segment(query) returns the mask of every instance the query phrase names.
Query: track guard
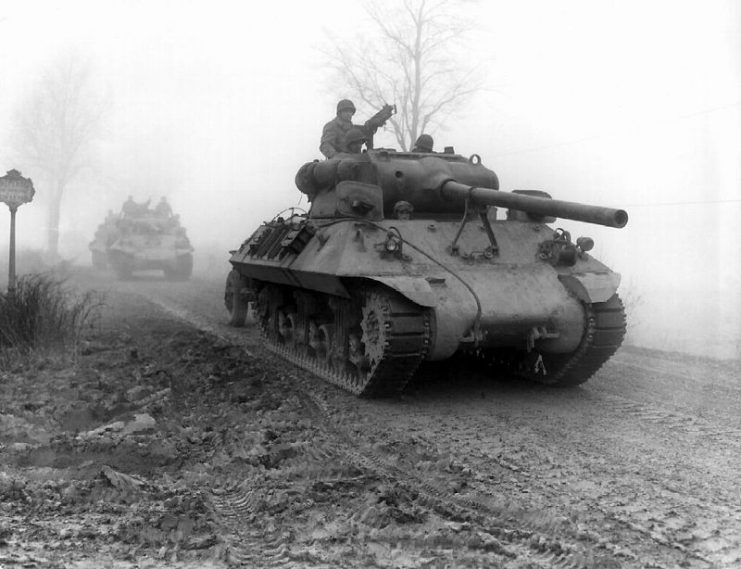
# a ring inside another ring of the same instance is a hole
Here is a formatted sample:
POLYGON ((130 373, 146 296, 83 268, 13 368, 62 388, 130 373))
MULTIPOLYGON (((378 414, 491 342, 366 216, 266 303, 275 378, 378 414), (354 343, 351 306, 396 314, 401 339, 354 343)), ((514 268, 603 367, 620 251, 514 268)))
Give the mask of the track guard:
POLYGON ((431 287, 427 280, 418 277, 398 276, 367 276, 367 278, 384 285, 396 291, 408 299, 420 306, 433 308, 437 305, 435 297, 431 287))
POLYGON ((565 275, 559 275, 559 279, 566 289, 582 302, 589 303, 597 303, 606 302, 616 294, 621 278, 619 273, 611 272, 609 273, 580 273, 565 275))

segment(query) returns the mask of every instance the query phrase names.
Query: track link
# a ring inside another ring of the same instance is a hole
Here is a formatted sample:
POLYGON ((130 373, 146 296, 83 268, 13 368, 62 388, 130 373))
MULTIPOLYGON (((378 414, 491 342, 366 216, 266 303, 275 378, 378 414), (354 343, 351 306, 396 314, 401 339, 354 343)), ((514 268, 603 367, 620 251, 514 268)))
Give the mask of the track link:
MULTIPOLYGON (((349 310, 336 311, 332 336, 340 339, 332 350, 343 355, 343 359, 319 358, 301 342, 282 342, 280 337, 275 335, 269 318, 260 318, 261 331, 267 347, 287 360, 352 393, 364 397, 387 397, 396 395, 403 390, 427 354, 430 342, 430 311, 418 306, 391 290, 380 287, 368 287, 361 290, 356 300, 349 304, 349 310)), ((270 313, 271 307, 261 307, 262 313, 270 313)), ((324 299, 324 304, 330 304, 324 299)))
POLYGON ((572 386, 584 383, 613 355, 621 345, 626 332, 626 321, 623 303, 617 294, 605 302, 585 305, 587 327, 581 343, 575 352, 563 359, 559 358, 551 363, 551 372, 547 375, 538 375, 535 379, 542 383, 558 386, 572 386))

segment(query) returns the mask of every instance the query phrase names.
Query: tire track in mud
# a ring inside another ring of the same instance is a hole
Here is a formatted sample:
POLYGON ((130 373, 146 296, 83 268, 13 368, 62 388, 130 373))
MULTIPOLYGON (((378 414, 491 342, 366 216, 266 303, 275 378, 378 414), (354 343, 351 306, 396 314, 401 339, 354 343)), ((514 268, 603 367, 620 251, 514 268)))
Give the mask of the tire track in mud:
MULTIPOLYGON (((614 519, 625 527, 638 532, 662 545, 674 548, 692 558, 703 561, 711 567, 729 567, 741 565, 741 553, 737 539, 741 532, 741 505, 732 506, 734 497, 715 492, 708 496, 699 497, 687 489, 681 489, 665 482, 657 481, 650 484, 666 497, 661 507, 654 502, 649 511, 614 509, 610 512, 604 511, 606 517, 614 519)), ((637 402, 622 396, 602 392, 598 398, 591 395, 597 405, 604 405, 614 412, 657 426, 677 439, 694 440, 703 445, 706 452, 716 448, 718 455, 737 456, 741 449, 741 429, 720 427, 716 421, 668 409, 652 403, 637 402)), ((712 479, 705 482, 711 484, 715 483, 712 479)))
MULTIPOLYGON (((729 480, 721 480, 719 486, 724 492, 697 496, 690 487, 682 488, 679 482, 671 484, 658 475, 648 473, 635 479, 632 486, 640 494, 653 496, 652 501, 644 498, 642 507, 636 507, 635 498, 616 488, 594 500, 594 504, 608 522, 613 522, 634 536, 621 543, 620 555, 637 559, 642 558, 622 543, 640 544, 651 543, 679 553, 688 562, 699 563, 686 566, 719 568, 741 566, 741 552, 736 536, 741 535, 741 506, 734 491, 728 491, 729 480), (600 501, 609 497, 614 498, 615 505, 610 509, 603 508, 600 501)), ((721 457, 725 453, 730 461, 735 451, 728 451, 728 443, 739 443, 736 439, 727 437, 739 433, 734 429, 719 430, 718 426, 699 418, 664 409, 656 405, 635 402, 621 396, 581 393, 597 415, 612 412, 650 424, 655 424, 680 439, 685 433, 698 433, 700 442, 711 443, 721 457), (684 433, 677 427, 688 422, 692 426, 684 433)), ((529 472, 528 465, 534 464, 532 456, 524 456, 524 463, 515 456, 509 456, 506 448, 499 446, 500 456, 490 455, 478 445, 478 437, 466 435, 483 411, 467 410, 465 404, 455 416, 460 435, 456 439, 460 454, 480 463, 495 463, 525 478, 525 484, 534 484, 550 490, 547 494, 559 495, 561 479, 577 480, 573 471, 554 478, 546 471, 529 472)), ((415 424, 431 424, 436 415, 436 410, 414 409, 415 424)), ((391 425, 405 419, 409 411, 403 409, 384 412, 384 420, 391 425)), ((543 393, 541 389, 526 387, 517 391, 531 393, 534 399, 543 393)), ((637 549, 647 550, 642 544, 637 549)))
POLYGON ((187 323, 192 326, 225 342, 236 345, 241 348, 246 355, 250 357, 255 357, 254 353, 244 344, 244 332, 238 329, 230 328, 224 328, 223 326, 213 325, 212 319, 196 315, 175 303, 155 297, 147 297, 153 302, 161 308, 167 313, 187 323))
MULTIPOLYGON (((595 551, 595 544, 584 544, 567 536, 575 533, 563 519, 545 516, 543 511, 526 511, 506 498, 489 495, 457 496, 440 484, 399 468, 387 458, 367 450, 358 453, 358 442, 332 421, 333 411, 325 400, 305 388, 299 379, 289 373, 304 408, 329 440, 318 448, 310 450, 302 466, 339 461, 352 463, 357 468, 383 477, 416 495, 416 501, 450 522, 469 518, 494 541, 487 546, 503 558, 534 561, 545 567, 560 569, 586 569, 594 565, 594 559, 605 559, 605 553, 595 551)), ((286 543, 285 533, 254 526, 258 503, 265 497, 245 482, 230 490, 212 494, 211 503, 212 510, 221 527, 230 560, 244 565, 277 568, 289 566, 295 559, 286 543)), ((198 317, 176 303, 158 298, 150 299, 170 314, 225 342, 243 346, 244 332, 215 326, 206 318, 198 317)), ((247 355, 255 356, 245 348, 247 355)), ((421 543, 426 548, 430 543, 421 543)))
POLYGON ((487 533, 498 540, 497 553, 507 558, 522 560, 526 559, 540 563, 545 567, 568 569, 587 569, 593 566, 595 558, 604 558, 602 554, 595 554, 593 546, 585 546, 573 540, 568 542, 562 538, 550 538, 542 532, 566 529, 563 520, 548 517, 539 511, 527 511, 516 507, 508 500, 491 496, 456 496, 441 485, 421 477, 410 471, 403 471, 383 457, 376 453, 366 452, 362 454, 355 450, 359 446, 346 431, 333 424, 331 420, 333 413, 328 403, 317 395, 299 387, 298 391, 307 409, 314 409, 312 415, 319 424, 344 446, 342 452, 355 464, 366 470, 383 474, 396 484, 418 494, 418 501, 445 519, 456 521, 463 519, 473 519, 487 533))
MULTIPOLYGON (((232 485, 226 489, 213 489, 207 494, 208 498, 207 505, 221 531, 220 537, 225 547, 224 556, 230 565, 270 569, 278 569, 296 566, 296 560, 292 557, 286 533, 278 529, 263 526, 257 518, 262 507, 270 499, 264 488, 252 488, 247 480, 237 485, 232 485)), ((197 315, 176 301, 149 294, 147 298, 170 315, 212 336, 222 342, 239 347, 248 357, 255 358, 254 354, 244 343, 245 331, 213 324, 213 319, 197 315)))
MULTIPOLYGON (((612 486, 592 499, 592 506, 599 510, 608 524, 613 522, 633 536, 622 541, 620 550, 637 559, 642 558, 624 544, 635 543, 638 550, 646 551, 645 544, 650 543, 680 553, 681 557, 700 564, 686 567, 710 567, 714 569, 741 566, 741 551, 737 536, 741 534, 741 504, 738 499, 734 481, 726 479, 718 480, 718 492, 698 492, 695 486, 714 485, 715 478, 688 479, 670 482, 659 472, 646 471, 627 483, 632 492, 624 488, 622 483, 612 486), (612 503, 610 508, 603 507, 603 502, 612 503)), ((461 444, 460 453, 480 463, 495 463, 525 478, 524 484, 539 486, 546 489, 546 495, 563 495, 563 479, 574 481, 581 472, 572 466, 556 468, 556 477, 549 470, 532 472, 527 466, 534 464, 530 455, 521 460, 516 456, 508 456, 509 450, 500 446, 501 456, 493 456, 476 446, 476 438, 467 441, 465 434, 456 440, 461 444)), ((670 427, 664 429, 680 438, 683 434, 672 427, 674 413, 650 405, 647 412, 641 405, 616 396, 617 405, 610 401, 600 406, 619 409, 625 404, 636 411, 636 418, 647 415, 646 422, 661 424, 666 415, 670 427)), ((710 433, 705 442, 715 443, 714 435, 718 435, 717 427, 709 425, 697 431, 710 433)), ((719 455, 727 454, 729 461, 736 451, 726 449, 723 444, 713 444, 719 455)), ((465 423, 466 411, 456 416, 456 420, 465 423)), ((613 479, 618 469, 608 475, 613 479)), ((665 463, 668 469, 673 470, 671 463, 665 463)), ((466 427, 461 425, 461 433, 465 433, 466 427)), ((385 417, 391 424, 394 417, 385 417)), ((721 441, 728 441, 721 432, 721 441)), ((547 462, 553 464, 551 458, 547 456, 547 462)), ((476 412, 469 417, 475 419, 476 412)), ((595 405, 601 405, 597 398, 595 405)), ((638 458, 636 464, 642 464, 638 458)))
POLYGON ((237 487, 227 490, 212 490, 210 497, 211 510, 222 532, 221 537, 228 547, 225 553, 228 563, 251 567, 277 569, 296 566, 291 556, 286 533, 278 529, 262 527, 256 516, 260 509, 260 505, 266 498, 264 490, 249 488, 246 481, 237 487))
MULTIPOLYGON (((417 476, 412 472, 401 470, 387 459, 367 448, 362 454, 356 450, 361 445, 348 434, 349 430, 334 426, 330 418, 336 414, 327 402, 315 393, 306 390, 298 378, 291 376, 296 387, 296 394, 303 399, 304 409, 313 409, 312 417, 332 441, 341 443, 341 448, 333 449, 335 459, 346 460, 366 471, 379 474, 417 495, 417 501, 446 519, 455 520, 478 516, 477 522, 483 530, 491 536, 506 542, 510 549, 498 544, 494 547, 502 556, 520 559, 525 558, 539 562, 548 567, 566 569, 585 569, 594 565, 594 559, 604 557, 599 553, 595 554, 593 546, 585 546, 573 540, 568 542, 563 538, 548 538, 546 532, 570 533, 563 520, 545 515, 543 511, 529 511, 517 506, 510 500, 492 495, 471 497, 457 496, 441 485, 417 476)), ((267 345, 269 350, 310 372, 312 366, 293 361, 293 356, 267 345)), ((316 364, 316 379, 324 387, 320 366, 316 364)))
MULTIPOLYGON (((329 441, 318 449, 307 450, 306 464, 313 463, 317 477, 322 478, 321 462, 346 460, 368 472, 373 472, 417 494, 417 501, 447 520, 470 519, 501 544, 500 554, 505 558, 529 559, 549 567, 575 568, 591 566, 598 537, 584 543, 575 537, 577 532, 561 520, 549 519, 540 511, 523 511, 512 500, 480 494, 467 497, 453 494, 446 488, 413 472, 401 471, 389 458, 365 449, 363 453, 357 452, 358 444, 339 423, 332 421, 337 412, 322 398, 306 388, 306 384, 289 373, 304 407, 318 426, 324 431, 329 441), (565 537, 557 539, 547 537, 558 533, 565 537)), ((263 528, 245 529, 258 500, 256 491, 242 486, 212 497, 212 505, 216 516, 223 521, 225 538, 234 561, 242 564, 269 567, 286 567, 294 560, 279 530, 268 531, 263 528)), ((706 419, 671 410, 649 403, 637 402, 614 393, 582 393, 593 405, 605 407, 619 416, 628 417, 672 431, 708 439, 714 445, 741 446, 741 429, 721 428, 706 419)), ((630 512, 602 510, 604 518, 639 536, 628 541, 647 540, 694 560, 690 567, 716 567, 712 560, 732 555, 733 544, 722 539, 723 528, 708 529, 707 533, 721 536, 715 554, 709 558, 693 547, 692 540, 681 542, 673 538, 673 527, 659 519, 636 520, 630 512)), ((199 318, 171 303, 155 300, 165 310, 223 341, 244 347, 245 332, 215 326, 206 318, 199 318)), ((621 544, 614 559, 637 560, 641 556, 621 544)), ((503 458, 494 461, 515 472, 523 470, 516 461, 503 458)), ((684 517, 692 517, 692 509, 703 505, 691 499, 691 506, 684 517)), ((691 498, 685 491, 679 498, 691 498)), ((721 517, 728 519, 728 511, 721 517)))
POLYGON ((651 403, 638 402, 622 396, 602 392, 599 397, 588 395, 598 404, 605 404, 613 411, 644 421, 655 424, 675 432, 706 438, 719 445, 729 445, 741 448, 741 429, 736 428, 722 427, 707 419, 700 417, 665 408, 651 403))

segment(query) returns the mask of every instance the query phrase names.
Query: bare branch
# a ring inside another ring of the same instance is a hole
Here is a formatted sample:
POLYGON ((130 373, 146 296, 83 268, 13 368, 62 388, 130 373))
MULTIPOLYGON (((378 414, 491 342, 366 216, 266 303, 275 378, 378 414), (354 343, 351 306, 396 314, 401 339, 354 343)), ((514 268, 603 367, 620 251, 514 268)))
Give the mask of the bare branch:
POLYGON ((370 0, 363 5, 375 35, 354 36, 351 42, 344 42, 328 32, 328 42, 322 52, 333 75, 334 83, 344 85, 343 91, 369 107, 376 108, 384 103, 394 102, 399 112, 387 124, 401 150, 409 148, 420 133, 426 132, 434 125, 443 126, 446 120, 454 115, 456 108, 480 89, 482 83, 473 64, 465 61, 463 48, 467 33, 474 26, 465 7, 473 0, 404 0, 394 4, 375 0, 370 0))
POLYGON ((64 54, 42 73, 34 93, 19 109, 14 118, 15 135, 11 139, 15 152, 22 164, 44 174, 48 182, 49 193, 52 197, 49 205, 48 236, 47 249, 53 255, 57 255, 59 214, 65 190, 89 163, 91 144, 97 138, 104 114, 106 109, 101 98, 96 96, 92 89, 90 65, 74 53, 64 54))

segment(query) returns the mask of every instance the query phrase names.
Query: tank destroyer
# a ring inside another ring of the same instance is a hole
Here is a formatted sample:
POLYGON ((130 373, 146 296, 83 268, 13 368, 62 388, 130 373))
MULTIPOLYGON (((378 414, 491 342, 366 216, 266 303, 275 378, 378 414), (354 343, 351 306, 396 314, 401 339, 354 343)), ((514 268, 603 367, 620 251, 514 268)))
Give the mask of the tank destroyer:
POLYGON ((128 279, 137 271, 161 270, 167 280, 186 280, 192 275, 193 261, 193 248, 189 240, 185 229, 180 223, 179 216, 149 208, 147 204, 136 204, 131 200, 125 203, 121 213, 114 216, 110 214, 96 232, 94 241, 89 244, 93 257, 93 266, 97 268, 111 268, 120 279, 128 279))
POLYGON ((291 361, 362 397, 391 396, 404 388, 423 362, 440 362, 458 355, 470 355, 534 380, 554 386, 576 386, 586 381, 620 348, 626 329, 625 311, 617 292, 621 276, 588 253, 595 243, 588 236, 573 239, 569 231, 552 225, 560 218, 620 228, 629 220, 624 210, 558 200, 541 191, 501 191, 496 173, 483 165, 478 155, 416 153, 379 149, 303 164, 296 176, 296 186, 310 198, 310 211, 290 209, 258 227, 229 258, 232 267, 226 281, 225 302, 232 325, 243 326, 250 302, 269 347, 291 361))

